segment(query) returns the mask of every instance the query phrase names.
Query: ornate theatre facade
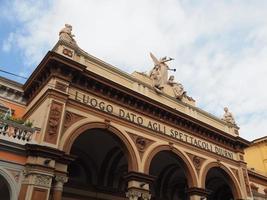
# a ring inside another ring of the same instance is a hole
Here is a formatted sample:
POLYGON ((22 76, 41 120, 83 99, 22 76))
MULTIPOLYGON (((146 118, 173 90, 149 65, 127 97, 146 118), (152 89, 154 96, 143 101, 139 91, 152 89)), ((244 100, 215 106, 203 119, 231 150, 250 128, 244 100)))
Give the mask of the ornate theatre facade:
MULTIPOLYGON (((247 166, 244 160, 244 151, 251 143, 239 137, 238 128, 230 112, 226 107, 223 119, 214 116, 196 107, 194 99, 188 95, 181 84, 175 81, 173 76, 168 76, 170 58, 157 59, 152 53, 150 54, 154 65, 149 73, 134 72, 130 75, 87 53, 79 48, 71 33, 71 26, 67 25, 60 32, 60 39, 53 49, 49 51, 24 85, 17 86, 17 90, 21 90, 22 96, 19 103, 23 110, 24 125, 18 125, 10 119, 1 119, 1 156, 0 175, 5 178, 10 192, 6 194, 10 199, 67 200, 89 199, 118 200, 150 200, 173 200, 188 199, 192 200, 209 199, 253 199, 247 166), (26 121, 33 127, 25 127, 26 121)), ((267 182, 259 182, 263 188, 267 188, 267 182)))

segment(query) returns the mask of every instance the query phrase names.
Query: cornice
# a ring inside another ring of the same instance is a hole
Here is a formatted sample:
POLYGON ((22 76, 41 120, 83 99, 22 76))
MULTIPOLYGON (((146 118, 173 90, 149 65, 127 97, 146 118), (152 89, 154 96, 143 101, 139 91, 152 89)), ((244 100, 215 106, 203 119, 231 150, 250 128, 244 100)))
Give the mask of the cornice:
POLYGON ((248 170, 247 169, 248 173, 249 176, 264 182, 266 185, 267 183, 267 176, 266 176, 262 174, 260 174, 256 172, 249 169, 248 170))

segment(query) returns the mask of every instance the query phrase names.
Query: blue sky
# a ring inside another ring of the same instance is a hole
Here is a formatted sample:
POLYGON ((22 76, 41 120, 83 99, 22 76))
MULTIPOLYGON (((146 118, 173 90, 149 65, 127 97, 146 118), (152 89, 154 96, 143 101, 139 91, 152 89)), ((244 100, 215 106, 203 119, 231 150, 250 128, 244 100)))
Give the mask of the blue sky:
MULTIPOLYGON (((137 0, 133 1, 117 0, 75 0, 40 1, 12 0, 0 0, 0 8, 3 12, 0 17, 0 69, 5 70, 28 77, 44 56, 58 40, 58 31, 67 23, 72 24, 75 37, 80 47, 89 53, 129 73, 135 71, 149 71, 153 65, 149 57, 150 51, 159 57, 167 55, 176 59, 169 65, 178 70, 174 74, 177 81, 181 82, 189 95, 196 99, 198 107, 218 117, 223 116, 223 107, 228 106, 229 110, 233 113, 240 128, 240 136, 250 140, 265 136, 267 132, 267 95, 266 91, 267 81, 267 0, 237 0, 233 1, 225 0, 204 0, 200 1, 188 0, 137 0)), ((22 83, 26 80, 10 77, 22 83)), ((0 73, 1 77, 7 74, 0 73)))

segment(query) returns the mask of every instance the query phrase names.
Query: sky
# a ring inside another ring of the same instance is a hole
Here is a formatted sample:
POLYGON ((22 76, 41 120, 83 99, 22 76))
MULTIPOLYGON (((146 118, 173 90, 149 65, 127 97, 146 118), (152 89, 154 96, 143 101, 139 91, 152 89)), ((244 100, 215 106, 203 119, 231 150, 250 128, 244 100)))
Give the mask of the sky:
MULTIPOLYGON (((56 0, 0 0, 0 69, 4 70, 26 77, 30 75, 47 52, 52 49, 58 40, 58 32, 67 23, 73 25, 73 33, 78 44, 82 49, 128 73, 148 71, 154 66, 148 52, 152 52, 158 57, 168 56, 176 59, 168 64, 172 68, 176 68, 176 72, 172 72, 176 80, 182 83, 188 95, 194 98, 198 107, 220 118, 224 115, 223 107, 227 106, 233 115, 240 129, 240 136, 250 141, 260 137, 266 136, 267 132, 267 14, 267 0, 261 0, 163 0, 136 0, 132 1, 124 0, 56 0)), ((0 72, 0 76, 4 76, 23 83, 26 79, 20 79, 0 72)))

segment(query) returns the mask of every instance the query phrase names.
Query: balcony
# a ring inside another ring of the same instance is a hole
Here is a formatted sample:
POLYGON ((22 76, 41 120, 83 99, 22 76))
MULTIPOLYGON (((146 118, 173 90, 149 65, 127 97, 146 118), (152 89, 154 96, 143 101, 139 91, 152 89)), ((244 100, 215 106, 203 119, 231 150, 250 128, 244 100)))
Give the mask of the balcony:
POLYGON ((33 142, 33 138, 35 138, 35 134, 36 134, 40 131, 36 129, 38 128, 32 128, 22 124, 6 119, 0 119, 0 139, 7 140, 11 142, 13 142, 21 144, 31 143, 33 142))

